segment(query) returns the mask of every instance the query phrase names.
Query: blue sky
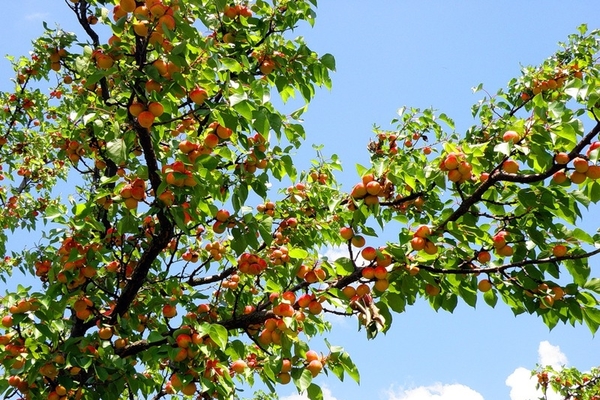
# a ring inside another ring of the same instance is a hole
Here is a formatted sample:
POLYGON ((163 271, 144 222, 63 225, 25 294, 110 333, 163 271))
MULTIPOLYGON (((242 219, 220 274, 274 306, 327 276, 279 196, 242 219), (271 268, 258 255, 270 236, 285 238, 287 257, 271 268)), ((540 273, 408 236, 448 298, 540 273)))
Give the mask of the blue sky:
MULTIPOLYGON (((471 88, 481 83, 493 93, 519 73, 520 65, 539 63, 557 49, 556 43, 564 39, 582 23, 598 29, 596 1, 563 2, 559 1, 430 1, 325 1, 321 0, 315 28, 300 27, 296 33, 304 36, 313 50, 335 54, 338 70, 333 76, 333 91, 320 91, 304 116, 308 145, 297 155, 298 167, 307 166, 313 154, 310 143, 325 144, 325 154, 338 153, 346 170, 338 176, 348 188, 358 179, 353 163, 368 164, 366 148, 374 123, 386 128, 400 106, 433 107, 453 117, 460 132, 472 124, 470 108, 483 94, 472 94, 471 88)), ((530 316, 514 317, 511 311, 500 303, 495 310, 482 304, 475 310, 461 306, 452 314, 435 312, 423 301, 395 317, 393 327, 387 335, 368 342, 353 320, 334 319, 330 343, 344 346, 359 366, 362 376, 362 385, 318 377, 317 382, 327 386, 328 400, 378 399, 387 400, 440 399, 493 400, 527 400, 526 394, 512 394, 505 382, 512 373, 515 387, 527 387, 521 378, 527 374, 518 367, 532 368, 537 362, 564 363, 586 369, 597 363, 600 345, 585 327, 558 326, 550 333, 540 319, 530 316)), ((58 22, 67 30, 75 29, 75 22, 60 0, 28 0, 8 3, 4 7, 5 18, 1 26, 2 53, 21 54, 27 51, 31 39, 42 32, 41 21, 58 22)), ((10 67, 3 59, 0 65, 0 89, 9 89, 10 67)), ((288 400, 297 400, 290 385, 279 391, 288 400)), ((597 229, 590 224, 583 224, 588 229, 597 229)), ((318 337, 314 347, 322 346, 318 337)))

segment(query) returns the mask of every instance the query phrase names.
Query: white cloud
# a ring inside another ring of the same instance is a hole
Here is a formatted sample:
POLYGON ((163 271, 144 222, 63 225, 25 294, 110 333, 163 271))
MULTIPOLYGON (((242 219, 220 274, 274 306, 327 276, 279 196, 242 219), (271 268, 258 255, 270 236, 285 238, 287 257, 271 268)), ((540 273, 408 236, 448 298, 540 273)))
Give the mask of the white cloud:
MULTIPOLYGON (((531 370, 519 366, 504 382, 510 387, 510 400, 527 400, 540 398, 542 394, 540 390, 536 390, 537 378, 531 374, 531 370)), ((538 350, 538 363, 543 366, 551 365, 554 369, 558 369, 567 364, 567 358, 565 354, 561 352, 559 346, 553 346, 547 340, 540 343, 538 350)), ((551 390, 547 392, 547 400, 561 400, 560 396, 551 390)))
POLYGON ((459 384, 447 384, 435 383, 434 385, 428 386, 423 386, 406 390, 403 389, 396 393, 392 392, 393 391, 388 392, 388 400, 485 400, 481 394, 465 385, 459 384))
POLYGON ((544 341, 540 343, 538 350, 538 360, 539 364, 545 366, 549 365, 556 369, 561 369, 568 361, 566 355, 562 353, 559 346, 555 346, 551 345, 548 341, 544 341))
MULTIPOLYGON (((280 397, 280 400, 308 400, 308 397, 305 395, 294 394, 288 396, 280 397)), ((326 387, 321 387, 323 394, 323 399, 326 400, 337 400, 332 394, 330 390, 326 387)))
POLYGON ((25 16, 24 18, 29 21, 38 20, 40 21, 44 19, 50 15, 49 13, 45 13, 38 12, 34 13, 26 15, 25 16))

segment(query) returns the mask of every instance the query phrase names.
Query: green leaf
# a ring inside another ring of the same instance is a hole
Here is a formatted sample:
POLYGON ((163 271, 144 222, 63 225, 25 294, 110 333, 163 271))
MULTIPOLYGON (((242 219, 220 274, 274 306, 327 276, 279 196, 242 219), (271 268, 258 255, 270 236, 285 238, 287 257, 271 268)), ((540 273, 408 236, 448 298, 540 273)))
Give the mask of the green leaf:
POLYGON ((592 278, 583 285, 583 289, 587 289, 600 294, 600 278, 592 278))
POLYGON ((321 61, 329 70, 334 71, 335 71, 336 67, 335 59, 333 55, 327 53, 322 56, 321 57, 321 61))
POLYGON ((123 139, 115 139, 115 140, 108 142, 106 148, 107 154, 110 159, 118 165, 125 162, 127 158, 127 150, 125 142, 123 139))
POLYGON ((300 393, 306 391, 311 384, 312 380, 312 376, 311 372, 306 369, 303 369, 300 376, 296 378, 294 378, 294 382, 300 393))
POLYGON ((309 253, 305 250, 300 248, 292 248, 288 253, 291 258, 300 259, 305 259, 307 258, 309 253))
POLYGON ((572 260, 564 260, 564 263, 568 271, 573 277, 575 283, 581 286, 585 285, 589 277, 590 273, 590 268, 585 261, 576 259, 572 260))
POLYGON ((542 319, 547 326, 548 326, 550 330, 554 328, 557 324, 559 320, 557 313, 550 309, 545 312, 545 313, 541 314, 542 319))
POLYGON ((242 71, 242 68, 239 62, 232 58, 226 58, 226 57, 220 59, 221 63, 229 70, 237 73, 242 71))
POLYGON ((502 142, 495 146, 494 149, 495 152, 500 153, 506 156, 509 156, 511 151, 511 147, 510 143, 506 142, 502 142))
POLYGON ((593 203, 597 203, 600 199, 600 183, 596 182, 592 182, 592 183, 588 185, 588 195, 590 199, 593 203))
POLYGON ((150 343, 160 341, 162 341, 164 338, 159 332, 155 331, 151 331, 147 339, 148 342, 150 343))
POLYGON ((229 97, 229 101, 231 106, 234 106, 241 102, 248 99, 246 93, 242 92, 240 93, 235 93, 229 97))
POLYGON ((234 109, 247 120, 251 120, 252 118, 252 113, 254 109, 251 103, 247 100, 242 100, 234 105, 234 109))
POLYGON ((594 241, 591 235, 579 228, 575 228, 572 233, 573 237, 586 243, 590 244, 594 243, 594 241))
POLYGON ((307 395, 310 400, 323 400, 323 394, 321 388, 317 385, 313 383, 311 383, 309 387, 307 389, 307 395))
POLYGON ((221 325, 217 324, 211 324, 208 333, 210 338, 222 349, 226 349, 228 338, 228 332, 226 328, 221 325))
POLYGON ((477 299, 477 295, 476 291, 471 288, 470 286, 464 285, 459 285, 458 288, 458 292, 461 297, 469 306, 474 307, 476 306, 477 299))
POLYGON ((498 297, 494 289, 483 293, 484 300, 487 304, 493 308, 497 305, 498 297))
POLYGON ((344 352, 340 355, 340 357, 339 358, 347 374, 355 381, 359 384, 360 384, 360 376, 358 368, 356 366, 351 359, 348 353, 344 352))
POLYGON ((336 272, 340 275, 348 275, 354 272, 354 266, 351 260, 347 257, 340 257, 334 261, 334 264, 336 268, 336 272))
POLYGON ((593 308, 583 308, 583 318, 586 324, 592 333, 595 334, 598 329, 600 325, 600 310, 593 308))
POLYGON ((386 297, 388 306, 395 312, 400 313, 404 312, 405 310, 406 302, 404 297, 400 294, 391 292, 387 292, 386 297))

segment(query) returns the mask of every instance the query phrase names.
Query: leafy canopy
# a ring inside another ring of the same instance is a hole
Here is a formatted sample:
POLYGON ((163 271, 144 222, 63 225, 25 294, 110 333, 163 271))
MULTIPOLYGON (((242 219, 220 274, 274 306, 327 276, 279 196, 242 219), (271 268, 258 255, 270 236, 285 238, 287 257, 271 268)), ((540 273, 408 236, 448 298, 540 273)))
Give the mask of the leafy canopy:
MULTIPOLYGON (((391 130, 377 129, 368 147, 372 164, 358 167, 359 182, 346 194, 334 178, 342 164, 337 156, 325 157, 320 148, 310 170, 297 172, 291 152, 300 146, 305 133, 299 119, 306 107, 288 115, 275 108, 270 97, 301 98, 308 105, 318 86, 330 88, 335 61, 330 54, 318 55, 291 31, 300 23, 314 23, 316 1, 280 0, 233 4, 223 0, 69 1, 65 6, 82 29, 81 36, 48 27, 29 56, 11 60, 16 74, 12 91, 1 93, 0 176, 2 278, 23 273, 32 286, 19 286, 0 300, 4 334, 0 336, 1 390, 5 397, 115 399, 185 396, 226 399, 239 398, 238 388, 262 381, 268 389, 292 382, 312 399, 322 399, 321 389, 311 381, 323 371, 359 381, 359 372, 344 349, 328 343, 327 355, 311 350, 309 340, 330 330, 324 312, 356 317, 369 339, 391 328, 393 317, 422 296, 435 308, 452 312, 460 300, 473 307, 481 299, 494 308, 500 299, 516 313, 538 314, 547 325, 584 323, 595 333, 600 325, 600 279, 591 276, 589 259, 598 253, 599 234, 577 228, 585 213, 595 213, 600 194, 598 35, 583 27, 539 67, 528 67, 503 90, 487 95, 471 110, 478 124, 459 134, 448 116, 429 110, 401 108, 391 130), (38 240, 31 247, 6 246, 12 233, 27 230, 38 240), (347 256, 332 260, 319 254, 324 246, 341 245, 347 256), (376 233, 388 228, 398 236, 387 244, 377 242, 376 233)), ((585 374, 570 370, 551 382, 567 395, 591 400, 599 379, 597 369, 585 374)), ((539 371, 540 388, 547 388, 554 371, 539 371)))

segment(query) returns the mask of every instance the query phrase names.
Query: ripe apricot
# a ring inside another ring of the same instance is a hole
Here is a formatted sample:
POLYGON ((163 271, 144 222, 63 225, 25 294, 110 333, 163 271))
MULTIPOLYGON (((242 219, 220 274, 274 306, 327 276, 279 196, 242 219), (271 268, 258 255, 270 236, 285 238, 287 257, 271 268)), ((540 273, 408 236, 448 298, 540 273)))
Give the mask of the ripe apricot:
POLYGON ((572 183, 579 184, 583 183, 586 179, 587 178, 585 173, 575 171, 570 174, 572 175, 568 176, 572 183))
POLYGON ((584 173, 588 170, 589 166, 588 162, 585 158, 577 157, 573 159, 573 165, 575 169, 575 171, 580 173, 584 173))
POLYGON ((489 291, 492 287, 492 283, 487 279, 482 279, 478 284, 478 288, 481 292, 485 292, 489 291))
POLYGON ((552 183, 557 184, 561 184, 567 181, 568 178, 565 172, 563 171, 557 171, 557 172, 553 174, 552 181, 552 183))

